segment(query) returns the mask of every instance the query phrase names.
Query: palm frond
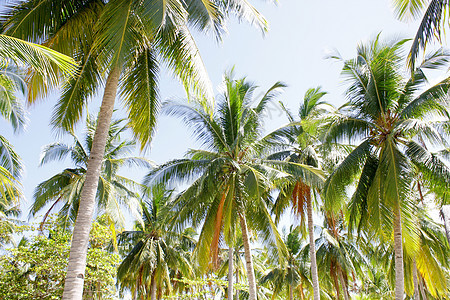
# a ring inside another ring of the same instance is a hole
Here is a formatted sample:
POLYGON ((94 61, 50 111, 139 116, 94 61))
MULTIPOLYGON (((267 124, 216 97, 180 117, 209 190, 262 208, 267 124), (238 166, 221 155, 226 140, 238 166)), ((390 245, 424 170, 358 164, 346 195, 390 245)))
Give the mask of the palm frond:
POLYGON ((394 0, 393 3, 394 9, 399 19, 404 19, 415 18, 419 16, 422 12, 427 2, 423 0, 394 0))
POLYGON ((447 109, 449 102, 447 93, 450 87, 449 83, 449 79, 445 79, 436 85, 430 88, 424 92, 420 94, 417 98, 413 100, 407 105, 403 109, 400 113, 400 117, 403 119, 412 118, 422 118, 428 115, 434 114, 438 116, 443 116, 448 117, 449 113, 447 109))
POLYGON ((154 50, 145 45, 139 51, 130 65, 125 68, 120 85, 121 95, 127 108, 128 114, 129 124, 133 131, 134 135, 141 144, 141 149, 150 143, 156 125, 156 121, 160 108, 160 104, 158 90, 158 80, 159 66, 155 56, 154 50))
POLYGON ((50 162, 63 160, 73 151, 74 151, 72 148, 65 144, 57 142, 52 144, 46 145, 42 151, 40 161, 40 166, 41 166, 50 162))
POLYGON ((20 184, 13 176, 8 170, 1 166, 0 167, 0 197, 1 195, 0 201, 4 207, 13 206, 17 204, 22 196, 21 187, 20 189, 20 184))
POLYGON ((415 36, 409 53, 409 57, 408 64, 411 70, 415 70, 415 61, 418 56, 420 48, 424 49, 427 43, 435 36, 440 40, 441 32, 441 22, 443 19, 445 9, 447 5, 445 1, 437 0, 431 0, 426 10, 419 27, 415 36))
POLYGON ((19 91, 25 92, 23 85, 23 80, 20 76, 20 74, 15 74, 17 70, 13 70, 9 67, 5 69, 0 71, 0 114, 3 116, 5 120, 11 124, 15 132, 19 131, 25 127, 26 119, 26 113, 21 102, 15 94, 19 91))
POLYGON ((0 135, 0 166, 4 168, 9 171, 14 178, 19 178, 23 170, 23 166, 20 157, 14 150, 12 146, 6 138, 0 135))
POLYGON ((212 85, 194 40, 189 30, 186 26, 182 26, 175 31, 161 30, 155 38, 155 43, 161 57, 183 84, 188 94, 193 90, 198 100, 207 112, 211 115, 214 106, 212 101, 214 100, 212 85))
POLYGON ((346 188, 360 172, 363 167, 366 160, 372 155, 373 147, 370 140, 366 140, 354 149, 344 160, 340 165, 336 167, 326 180, 323 189, 323 198, 326 206, 335 207, 336 202, 340 203, 346 196, 346 188))
MULTIPOLYGON (((74 126, 81 117, 85 106, 90 98, 96 93, 98 85, 101 83, 101 76, 98 63, 96 62, 97 56, 92 45, 89 46, 86 52, 82 52, 80 59, 80 64, 78 69, 76 75, 72 77, 64 84, 62 93, 53 111, 51 124, 56 128, 61 128, 66 131, 73 132, 74 126)), ((35 99, 40 96, 39 85, 34 84, 30 89, 29 99, 35 99)))

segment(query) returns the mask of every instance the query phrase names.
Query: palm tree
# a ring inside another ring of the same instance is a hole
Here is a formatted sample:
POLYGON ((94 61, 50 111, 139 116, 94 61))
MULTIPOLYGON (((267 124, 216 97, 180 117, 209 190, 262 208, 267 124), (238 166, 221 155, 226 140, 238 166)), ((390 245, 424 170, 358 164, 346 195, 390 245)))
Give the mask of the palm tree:
MULTIPOLYGON (((358 227, 379 232, 386 239, 391 240, 393 231, 395 262, 395 299, 403 299, 404 293, 403 240, 407 251, 413 253, 417 250, 418 238, 413 219, 414 204, 409 197, 416 167, 424 163, 423 147, 416 142, 418 138, 436 145, 442 142, 442 138, 434 126, 437 122, 435 115, 447 118, 448 99, 447 94, 449 84, 447 79, 421 92, 420 88, 428 82, 423 70, 429 68, 434 69, 444 66, 449 58, 447 54, 439 51, 429 56, 413 73, 410 79, 403 78, 401 49, 405 41, 382 43, 378 37, 368 44, 359 46, 356 59, 344 61, 343 73, 347 78, 349 85, 346 95, 348 102, 341 107, 339 112, 331 122, 325 138, 328 143, 348 139, 358 143, 355 148, 327 179, 324 189, 324 196, 327 201, 338 202, 345 197, 345 188, 357 177, 357 183, 349 207, 352 218, 351 224, 359 223, 358 227)), ((440 165, 428 160, 427 168, 430 173, 439 174, 440 165)))
POLYGON ((273 282, 273 296, 278 296, 285 287, 288 292, 288 296, 290 300, 294 300, 294 291, 299 289, 300 298, 305 300, 303 289, 311 284, 308 278, 309 275, 306 267, 299 258, 299 254, 301 249, 300 231, 299 227, 293 229, 291 225, 289 234, 286 236, 285 241, 288 251, 288 257, 283 265, 276 264, 273 268, 269 269, 260 280, 260 284, 264 284, 268 282, 273 282))
MULTIPOLYGON (((62 143, 54 143, 46 146, 43 151, 41 159, 41 166, 52 161, 60 161, 70 157, 74 166, 66 169, 39 184, 36 188, 34 194, 34 201, 30 209, 30 215, 34 217, 40 211, 51 204, 45 213, 44 218, 41 224, 44 224, 47 217, 55 207, 60 206, 59 218, 64 221, 65 227, 70 226, 75 222, 80 203, 80 193, 86 179, 86 169, 94 134, 97 126, 97 121, 90 116, 86 122, 86 134, 84 141, 80 141, 73 133, 73 146, 62 143)), ((118 174, 122 166, 145 167, 150 167, 151 163, 146 159, 139 157, 127 156, 135 149, 135 142, 123 139, 122 136, 128 128, 123 119, 112 121, 109 129, 108 136, 96 198, 98 214, 105 213, 110 223, 124 227, 125 219, 121 211, 124 204, 135 216, 140 217, 140 207, 137 193, 137 189, 140 185, 133 181, 118 174)))
MULTIPOLYGON (((265 19, 246 1, 216 0, 171 1, 103 0, 53 1, 29 0, 11 8, 4 23, 6 33, 20 38, 43 41, 53 48, 74 56, 80 63, 78 75, 65 86, 63 93, 56 107, 52 122, 55 127, 70 131, 81 116, 88 99, 96 94, 102 82, 102 74, 107 74, 97 128, 90 154, 85 183, 81 195, 79 213, 75 224, 68 269, 65 285, 64 299, 81 299, 89 232, 95 205, 95 199, 109 126, 118 89, 123 102, 128 112, 129 123, 134 135, 141 143, 142 148, 148 146, 155 128, 159 106, 158 83, 159 63, 161 59, 178 76, 185 86, 210 99, 209 84, 195 44, 188 28, 189 24, 201 30, 211 28, 219 35, 223 31, 225 18, 231 13, 251 21, 265 30, 267 26, 265 19)), ((31 81, 34 85, 29 97, 31 101, 46 92, 39 84, 39 80, 33 77, 31 81)))
POLYGON ((364 276, 362 269, 363 266, 367 265, 367 261, 358 248, 358 242, 350 237, 344 226, 344 220, 330 213, 327 213, 324 221, 325 225, 322 229, 320 237, 315 242, 317 245, 317 255, 318 265, 321 270, 329 270, 323 273, 321 277, 326 279, 326 281, 331 282, 336 292, 335 297, 341 300, 339 284, 341 286, 343 299, 347 300, 350 299, 349 288, 349 277, 352 273, 355 277, 357 274, 360 278, 364 276))
MULTIPOLYGON (((327 93, 318 88, 314 88, 308 89, 300 106, 298 112, 299 120, 295 120, 294 116, 283 106, 290 123, 275 131, 268 135, 284 139, 285 149, 271 156, 297 163, 308 165, 316 168, 320 168, 321 153, 318 137, 318 126, 317 122, 309 126, 304 123, 310 121, 314 118, 317 119, 331 106, 321 99, 327 93)), ((292 206, 296 215, 301 217, 301 221, 304 225, 305 213, 305 207, 307 214, 307 222, 310 244, 311 275, 315 300, 320 299, 320 292, 318 275, 316 257, 312 201, 315 191, 300 178, 283 186, 275 204, 274 209, 277 219, 281 216, 288 207, 292 206)))
POLYGON ((262 125, 262 117, 268 104, 284 85, 278 82, 269 89, 255 107, 250 106, 255 87, 244 79, 234 80, 232 73, 224 77, 224 92, 219 101, 217 110, 212 116, 204 108, 170 103, 165 110, 167 114, 178 116, 191 128, 206 150, 190 150, 185 159, 173 160, 150 172, 146 178, 146 183, 175 182, 189 182, 189 187, 183 191, 174 203, 174 209, 179 212, 175 220, 179 225, 189 222, 195 227, 203 223, 197 248, 201 265, 206 267, 212 257, 214 262, 218 252, 218 245, 221 235, 229 246, 233 245, 236 235, 236 226, 240 223, 244 248, 250 299, 256 299, 256 285, 249 241, 250 235, 249 228, 259 231, 263 240, 268 243, 272 242, 277 245, 280 255, 285 251, 284 245, 270 216, 271 202, 270 190, 273 185, 273 180, 288 176, 278 168, 289 165, 297 171, 296 175, 317 182, 320 173, 315 168, 293 163, 264 159, 263 151, 267 149, 265 140, 261 137, 262 125))
POLYGON ((172 191, 167 190, 162 186, 156 186, 146 192, 148 199, 143 202, 143 225, 136 223, 136 230, 123 232, 120 236, 121 243, 130 242, 135 246, 128 253, 118 268, 117 279, 121 289, 127 288, 132 291, 134 299, 138 297, 147 298, 150 294, 150 299, 155 300, 160 299, 164 293, 169 294, 173 288, 170 280, 171 270, 186 276, 192 275, 193 270, 187 255, 186 254, 191 249, 184 249, 182 241, 187 238, 191 248, 195 244, 190 237, 189 230, 182 234, 178 234, 168 230, 167 220, 173 212, 168 209, 166 204, 171 199, 172 191))

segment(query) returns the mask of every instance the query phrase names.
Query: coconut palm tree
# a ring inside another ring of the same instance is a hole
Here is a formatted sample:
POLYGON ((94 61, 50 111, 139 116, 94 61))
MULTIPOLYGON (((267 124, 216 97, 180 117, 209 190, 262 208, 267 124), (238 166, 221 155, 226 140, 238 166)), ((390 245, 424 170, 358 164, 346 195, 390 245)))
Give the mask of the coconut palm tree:
POLYGON ((307 268, 305 264, 299 259, 299 255, 301 248, 300 230, 297 226, 294 230, 291 225, 289 234, 285 237, 285 241, 288 251, 288 257, 287 257, 284 265, 275 264, 271 269, 267 270, 263 277, 260 278, 260 284, 264 284, 270 281, 273 285, 273 295, 274 297, 280 294, 283 289, 286 289, 290 300, 294 300, 294 291, 299 291, 299 295, 301 299, 306 299, 303 290, 311 285, 307 268))
POLYGON ((282 254, 285 250, 284 245, 270 216, 271 202, 270 190, 273 185, 273 180, 278 180, 289 175, 279 170, 283 166, 289 165, 297 171, 296 175, 314 183, 320 180, 320 172, 314 168, 294 163, 264 159, 264 151, 267 150, 265 139, 261 137, 262 117, 268 104, 284 85, 278 82, 269 89, 253 108, 251 105, 252 95, 256 87, 244 79, 234 80, 232 73, 225 76, 224 83, 224 92, 219 101, 217 110, 212 116, 202 107, 170 103, 165 110, 166 114, 178 116, 191 128, 206 150, 190 150, 186 158, 171 161, 150 172, 146 178, 146 184, 164 182, 187 182, 190 186, 182 192, 173 204, 175 209, 179 213, 174 221, 180 225, 189 222, 195 227, 203 223, 197 248, 201 266, 206 268, 212 256, 214 262, 218 252, 218 243, 222 236, 228 245, 233 245, 236 235, 236 226, 240 225, 244 248, 250 299, 256 299, 256 284, 250 246, 250 229, 260 232, 262 240, 268 243, 273 242, 282 254))
MULTIPOLYGON (((224 28, 224 21, 231 13, 249 20, 265 30, 267 26, 265 19, 246 1, 216 0, 171 1, 101 0, 56 1, 28 0, 10 9, 5 18, 4 27, 7 34, 27 39, 43 41, 54 49, 73 55, 80 63, 79 74, 66 85, 54 113, 52 122, 55 127, 70 131, 81 116, 86 103, 98 90, 101 85, 104 73, 106 78, 97 128, 92 147, 86 175, 86 180, 81 196, 79 213, 75 224, 69 264, 65 286, 64 299, 72 298, 81 299, 89 231, 95 205, 95 197, 107 138, 107 134, 118 89, 122 100, 128 112, 129 123, 135 136, 141 143, 142 148, 148 146, 155 128, 157 114, 159 110, 158 79, 160 61, 164 62, 180 79, 188 90, 192 90, 210 99, 209 83, 195 44, 187 25, 203 30, 210 28, 220 35, 224 28)), ((29 98, 32 101, 47 91, 40 83, 39 79, 32 77, 33 88, 29 98)))
MULTIPOLYGON (((39 184, 36 188, 33 196, 34 200, 30 209, 30 216, 34 216, 50 205, 45 213, 42 225, 55 207, 60 206, 59 217, 66 226, 72 226, 76 219, 80 203, 80 194, 86 179, 86 169, 94 135, 97 125, 97 121, 90 115, 86 122, 86 136, 82 142, 73 134, 73 146, 62 143, 55 143, 45 146, 41 158, 41 166, 53 161, 60 161, 70 157, 74 166, 66 169, 39 184)), ((140 207, 137 192, 140 185, 132 180, 118 174, 122 166, 135 167, 150 167, 152 162, 140 157, 127 156, 134 150, 136 143, 122 138, 128 128, 123 118, 112 122, 109 129, 108 136, 96 198, 98 214, 106 213, 111 224, 119 225, 120 229, 124 227, 125 219, 122 210, 125 205, 136 217, 140 217, 140 207)))
MULTIPOLYGON (((283 106, 290 123, 271 133, 267 137, 275 137, 282 138, 282 151, 274 154, 271 156, 288 161, 309 165, 319 169, 321 162, 321 146, 318 133, 319 127, 316 120, 332 106, 321 99, 326 93, 319 87, 314 89, 308 89, 300 106, 298 112, 299 121, 283 106), (309 126, 304 122, 310 122, 309 126)), ((277 221, 288 207, 292 207, 295 214, 301 217, 301 222, 304 226, 305 214, 306 210, 310 247, 311 275, 315 300, 320 299, 320 292, 316 258, 313 215, 313 198, 315 193, 300 177, 295 181, 287 184, 282 187, 280 193, 274 206, 274 211, 277 217, 277 221)))
POLYGON ((193 270, 187 254, 190 249, 195 244, 192 240, 189 230, 184 233, 179 234, 168 230, 167 220, 173 212, 165 206, 170 199, 173 191, 168 191, 162 186, 156 186, 151 189, 147 189, 146 194, 149 197, 143 203, 143 225, 136 223, 136 230, 123 232, 120 236, 121 245, 125 242, 134 244, 133 248, 128 253, 118 268, 117 279, 121 290, 126 288, 130 289, 133 295, 134 299, 151 297, 149 298, 153 300, 160 299, 163 294, 168 294, 172 291, 171 270, 182 275, 187 277, 193 274, 193 270), (190 245, 187 249, 183 245, 183 240, 187 238, 190 245))
MULTIPOLYGON (((327 179, 323 194, 327 201, 338 202, 345 197, 346 188, 356 177, 357 183, 349 207, 352 218, 350 224, 358 223, 358 227, 379 232, 386 241, 393 239, 395 262, 395 299, 403 299, 404 293, 403 242, 409 255, 417 251, 418 237, 413 215, 414 205, 410 196, 416 169, 427 157, 421 154, 423 147, 416 142, 418 138, 435 145, 443 142, 441 136, 434 125, 438 122, 435 115, 448 119, 448 80, 443 81, 422 91, 420 89, 428 82, 423 70, 427 68, 436 69, 447 64, 449 57, 446 53, 439 51, 432 54, 414 71, 411 78, 407 79, 403 77, 401 49, 405 41, 382 43, 378 36, 367 45, 359 45, 356 59, 342 60, 344 64, 343 71, 349 85, 346 94, 348 102, 344 104, 331 122, 325 138, 328 143, 348 139, 358 144, 355 148, 327 179)), ((434 174, 439 174, 439 164, 428 161, 427 169, 434 174)))
POLYGON ((356 240, 351 238, 346 230, 343 219, 330 213, 325 214, 324 226, 319 237, 315 242, 317 246, 317 255, 318 265, 321 270, 328 270, 328 272, 323 272, 322 276, 323 280, 330 282, 336 291, 334 294, 337 299, 341 299, 341 297, 346 300, 350 299, 349 288, 350 275, 357 276, 360 278, 364 276, 363 267, 368 264, 363 254, 361 253, 356 240), (340 290, 342 288, 342 295, 340 290))

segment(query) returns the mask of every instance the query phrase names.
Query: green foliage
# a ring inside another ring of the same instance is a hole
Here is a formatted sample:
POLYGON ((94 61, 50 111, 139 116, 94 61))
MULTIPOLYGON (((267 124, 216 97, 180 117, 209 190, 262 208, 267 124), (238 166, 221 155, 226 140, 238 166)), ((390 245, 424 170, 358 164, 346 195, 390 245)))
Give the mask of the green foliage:
MULTIPOLYGON (((69 145, 61 143, 55 143, 45 146, 41 158, 41 165, 54 161, 60 161, 70 157, 73 167, 64 170, 39 184, 35 189, 34 195, 34 202, 30 209, 30 215, 35 216, 41 211, 51 205, 47 210, 44 216, 44 222, 47 215, 59 206, 59 219, 69 227, 75 220, 78 210, 81 190, 85 181, 87 165, 94 135, 97 125, 97 120, 90 116, 86 122, 86 131, 83 141, 73 135, 73 144, 69 145)), ((123 229, 125 222, 125 218, 121 208, 126 207, 136 218, 140 218, 140 206, 137 191, 140 185, 134 181, 118 174, 121 168, 125 166, 132 167, 151 166, 151 161, 141 157, 129 156, 137 144, 133 141, 123 138, 128 128, 123 120, 113 120, 109 130, 98 188, 96 197, 99 213, 108 215, 111 224, 114 223, 123 229)))
MULTIPOLYGON (((70 247, 71 233, 61 228, 54 221, 50 221, 45 224, 45 229, 42 233, 36 229, 32 229, 30 238, 23 238, 16 248, 7 249, 0 259, 0 298, 5 299, 60 299, 62 295, 70 247)), ((105 220, 100 220, 94 223, 90 238, 90 245, 87 257, 87 267, 85 277, 85 289, 84 296, 88 299, 113 299, 115 294, 115 276, 119 258, 117 254, 109 253, 106 249, 110 242, 110 235, 109 230, 106 226, 101 224, 105 220)))

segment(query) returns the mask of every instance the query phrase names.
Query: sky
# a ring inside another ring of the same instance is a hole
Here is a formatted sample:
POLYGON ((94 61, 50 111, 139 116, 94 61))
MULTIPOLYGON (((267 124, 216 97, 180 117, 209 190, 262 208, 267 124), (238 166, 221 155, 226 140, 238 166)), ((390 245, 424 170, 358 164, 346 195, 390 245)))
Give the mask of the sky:
MULTIPOLYGON (((321 86, 328 94, 325 99, 337 107, 344 102, 343 94, 345 87, 340 76, 341 64, 337 61, 324 58, 336 49, 346 60, 354 57, 358 43, 369 40, 380 33, 383 38, 412 38, 418 26, 417 22, 405 23, 396 20, 391 5, 391 1, 383 0, 324 0, 316 1, 294 0, 279 0, 278 4, 269 1, 254 0, 250 2, 268 19, 270 30, 263 36, 260 30, 246 23, 233 19, 229 22, 228 31, 222 42, 218 43, 211 34, 194 33, 195 38, 205 65, 214 87, 219 87, 223 74, 234 66, 237 79, 244 76, 262 88, 254 94, 258 96, 279 80, 289 85, 277 100, 282 100, 293 112, 297 109, 306 90, 311 87, 321 86)), ((42 167, 38 166, 41 149, 44 145, 58 141, 72 142, 70 138, 56 135, 49 125, 53 107, 57 99, 57 92, 46 99, 29 108, 29 121, 26 131, 14 135, 8 123, 0 121, 1 134, 7 137, 21 156, 25 165, 25 172, 22 182, 26 200, 22 206, 24 211, 23 218, 27 217, 27 209, 36 185, 71 165, 69 161, 48 164, 42 167)), ((176 119, 163 116, 159 118, 158 127, 150 149, 144 154, 153 161, 160 163, 183 156, 187 149, 197 147, 189 131, 176 119)), ((160 79, 161 99, 185 99, 184 90, 175 78, 164 69, 160 79)), ((276 105, 270 107, 266 120, 266 129, 270 130, 288 122, 276 105)), ((123 174, 141 182, 143 172, 127 171, 123 174)), ((100 95, 91 102, 89 109, 93 113, 99 105, 100 95)), ((78 127, 79 136, 82 137, 82 121, 78 127)))

